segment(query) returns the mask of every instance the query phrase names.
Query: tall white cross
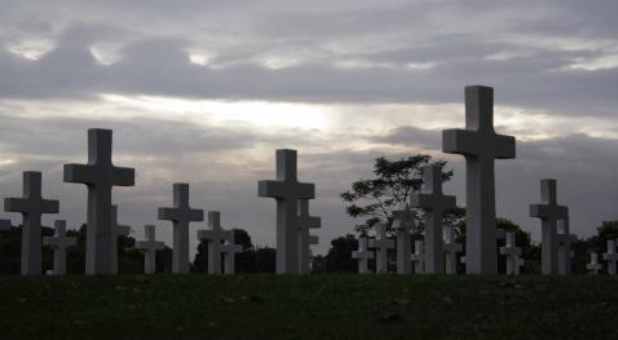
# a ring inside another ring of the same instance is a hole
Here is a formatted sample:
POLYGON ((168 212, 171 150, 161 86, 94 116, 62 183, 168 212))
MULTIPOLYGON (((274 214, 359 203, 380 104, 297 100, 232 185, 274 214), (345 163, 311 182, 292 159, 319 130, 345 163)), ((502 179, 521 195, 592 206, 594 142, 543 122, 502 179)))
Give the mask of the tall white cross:
POLYGON ((233 239, 234 235, 232 230, 224 230, 221 226, 221 215, 219 211, 208 211, 208 222, 209 230, 198 230, 198 239, 208 242, 208 269, 210 274, 221 274, 222 252, 222 247, 225 242, 233 239))
POLYGON ((424 248, 424 244, 423 240, 418 239, 414 241, 414 252, 411 256, 411 260, 414 265, 414 270, 415 274, 421 274, 425 273, 425 260, 424 262, 425 255, 424 248))
POLYGON ((500 254, 506 256, 506 269, 507 275, 519 275, 520 271, 520 266, 523 265, 523 261, 520 257, 522 253, 522 249, 516 246, 516 236, 515 232, 506 232, 506 245, 500 248, 500 254))
POLYGON ((112 217, 112 235, 113 239, 112 246, 113 261, 112 274, 118 274, 118 237, 122 236, 126 236, 130 235, 131 231, 131 227, 126 225, 119 224, 118 219, 118 205, 112 205, 112 211, 111 209, 112 217))
POLYGON ((264 180, 258 182, 258 197, 270 197, 275 199, 277 203, 277 273, 299 273, 298 226, 297 228, 298 208, 298 201, 305 199, 315 199, 315 185, 308 183, 300 183, 297 178, 297 154, 296 150, 281 149, 276 151, 276 174, 277 180, 264 180))
POLYGON ((603 269, 603 265, 598 262, 598 254, 596 253, 591 253, 590 256, 590 263, 585 267, 590 271, 589 275, 598 275, 601 270, 603 269))
POLYGON ((530 216, 540 218, 542 222, 542 272, 545 274, 558 274, 558 245, 557 232, 558 220, 568 218, 568 211, 567 207, 558 205, 557 201, 556 184, 556 180, 552 179, 543 179, 541 182, 541 204, 535 204, 530 206, 530 216))
POLYGON ((376 235, 375 239, 369 240, 369 248, 376 249, 376 273, 388 273, 388 250, 394 248, 395 244, 393 240, 389 239, 386 234, 386 226, 382 224, 376 225, 376 235))
POLYGON ((112 162, 112 131, 103 129, 88 129, 88 164, 64 164, 64 182, 85 184, 88 189, 87 220, 86 251, 86 273, 91 275, 96 274, 112 274, 116 265, 112 249, 115 239, 112 235, 111 208, 112 204, 112 186, 135 186, 135 169, 116 167, 112 162))
POLYGON ((368 250, 368 239, 364 236, 360 236, 358 239, 358 250, 352 252, 352 258, 357 259, 358 261, 359 273, 363 274, 369 272, 368 265, 369 259, 374 259, 375 256, 373 251, 368 250))
POLYGON ((66 249, 77 244, 77 237, 70 237, 66 236, 66 220, 55 220, 55 233, 54 237, 43 237, 43 244, 53 248, 54 256, 54 260, 53 275, 65 275, 67 266, 66 253, 66 249))
POLYGON ((5 198, 5 211, 22 213, 22 237, 21 260, 21 275, 41 275, 42 271, 42 244, 41 219, 43 214, 56 214, 59 210, 59 202, 56 200, 49 200, 42 198, 42 173, 33 171, 23 173, 23 198, 5 198))
MULTIPOLYGON (((444 250, 446 254, 446 274, 457 274, 457 254, 463 251, 463 246, 455 241, 454 228, 450 227, 445 227, 444 234, 444 250)), ((466 256, 466 265, 468 265, 468 256, 466 256)))
POLYGON ((234 234, 232 229, 231 237, 227 240, 224 243, 220 248, 221 252, 223 256, 224 268, 224 274, 233 274, 236 272, 235 263, 235 255, 242 252, 243 248, 241 245, 235 244, 235 239, 234 234))
POLYGON ((435 164, 425 170, 423 176, 424 186, 420 194, 411 195, 411 207, 420 208, 425 211, 424 219, 425 229, 425 273, 439 274, 444 273, 443 223, 443 219, 444 213, 456 208, 456 199, 452 196, 444 196, 442 188, 442 166, 435 164))
POLYGON ((466 189, 467 193, 466 236, 466 272, 474 274, 497 274, 497 257, 495 221, 496 217, 495 196, 495 159, 515 159, 516 150, 514 137, 495 134, 493 123, 493 88, 481 86, 470 86, 465 88, 466 102, 466 130, 455 129, 443 131, 443 152, 465 155, 466 161, 466 189))
POLYGON ((607 251, 603 256, 603 260, 607 261, 607 266, 608 272, 611 276, 616 275, 616 267, 618 260, 618 253, 616 253, 616 240, 607 240, 607 251))
POLYGON ((571 273, 571 259, 573 256, 573 252, 570 248, 571 244, 577 242, 577 236, 570 234, 569 217, 567 208, 567 217, 559 221, 558 228, 557 238, 558 250, 558 273, 561 275, 567 275, 571 273))
POLYGON ((204 211, 201 209, 192 209, 189 204, 189 184, 185 183, 175 183, 173 186, 173 207, 163 208, 158 208, 158 219, 171 221, 173 224, 173 248, 172 273, 186 273, 190 272, 189 248, 189 232, 190 222, 200 222, 204 220, 204 211))
POLYGON ((397 272, 400 274, 409 274, 412 272, 411 251, 411 234, 415 227, 415 215, 411 210, 409 206, 406 206, 404 210, 393 211, 393 229, 397 231, 397 236, 396 241, 397 247, 397 272))
POLYGON ((160 242, 156 241, 156 231, 154 225, 145 225, 145 241, 141 241, 137 242, 135 248, 139 249, 144 251, 144 274, 152 274, 156 273, 156 252, 165 248, 164 242, 160 242))
POLYGON ((299 201, 299 214, 297 223, 298 225, 298 236, 299 264, 300 273, 310 273, 310 252, 312 243, 309 241, 315 241, 317 245, 318 237, 310 235, 310 229, 316 229, 321 228, 321 218, 310 216, 309 209, 309 200, 303 199, 299 201))

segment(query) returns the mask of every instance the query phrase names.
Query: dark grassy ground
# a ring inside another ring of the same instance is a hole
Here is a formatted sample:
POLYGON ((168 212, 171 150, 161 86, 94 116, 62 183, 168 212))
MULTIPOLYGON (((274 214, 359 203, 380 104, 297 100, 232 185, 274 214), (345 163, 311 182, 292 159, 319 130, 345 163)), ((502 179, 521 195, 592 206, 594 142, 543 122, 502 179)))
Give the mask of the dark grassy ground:
POLYGON ((618 300, 618 278, 575 276, 567 277, 521 277, 513 280, 506 277, 440 276, 316 275, 312 276, 260 275, 240 276, 178 275, 89 277, 83 276, 22 278, 15 276, 0 276, 0 339, 288 339, 618 339, 618 300))

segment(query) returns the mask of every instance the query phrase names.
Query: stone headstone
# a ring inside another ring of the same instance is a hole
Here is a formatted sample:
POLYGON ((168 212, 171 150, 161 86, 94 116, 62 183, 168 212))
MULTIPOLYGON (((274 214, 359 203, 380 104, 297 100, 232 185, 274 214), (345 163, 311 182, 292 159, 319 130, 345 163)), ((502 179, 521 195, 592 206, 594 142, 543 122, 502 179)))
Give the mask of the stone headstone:
POLYGON ((577 237, 570 233, 570 220, 568 216, 568 209, 567 212, 567 218, 560 220, 558 226, 557 242, 558 246, 558 273, 561 275, 567 275, 571 273, 571 260, 574 255, 573 251, 571 251, 571 244, 577 242, 577 237))
POLYGON ((598 258, 598 254, 596 253, 591 253, 590 256, 590 263, 585 267, 591 272, 588 274, 593 275, 598 275, 599 273, 603 268, 602 264, 599 263, 598 258))
POLYGON ((154 225, 145 225, 145 241, 136 242, 136 248, 142 250, 144 253, 144 274, 152 274, 156 273, 156 252, 165 248, 165 243, 156 241, 156 230, 154 225))
POLYGON ((422 274, 425 273, 425 264, 424 257, 425 257, 424 253, 423 240, 418 239, 414 241, 414 252, 411 256, 411 261, 414 265, 414 273, 418 274, 422 274))
POLYGON ((235 238, 232 230, 231 238, 224 242, 224 243, 221 247, 221 252, 223 256, 224 268, 224 274, 233 274, 236 272, 235 265, 235 255, 242 252, 243 248, 241 245, 235 244, 235 238))
POLYGON ((425 211, 424 219, 425 229, 425 273, 439 274, 444 273, 443 225, 443 219, 444 213, 456 208, 456 201, 455 197, 444 195, 442 189, 442 166, 438 165, 433 165, 423 173, 424 186, 420 194, 413 194, 411 197, 411 207, 420 208, 425 211))
POLYGON ((394 241, 388 238, 386 234, 386 226, 381 224, 376 226, 376 235, 375 239, 369 240, 369 248, 372 248, 376 250, 376 273, 388 273, 388 249, 394 249, 395 245, 394 241))
POLYGON ((219 211, 208 211, 208 222, 209 230, 202 230, 198 231, 198 238, 202 241, 206 241, 208 244, 208 269, 210 274, 218 274, 222 273, 221 262, 222 264, 222 248, 224 243, 233 239, 234 235, 232 230, 224 230, 221 226, 221 215, 219 211))
POLYGON ((368 267, 369 259, 374 259, 374 252, 368 249, 368 239, 361 235, 358 239, 358 250, 352 252, 352 259, 358 259, 359 273, 363 274, 369 272, 368 267))
POLYGON ((277 273, 299 273, 299 255, 298 244, 299 240, 297 223, 298 213, 298 204, 299 200, 315 199, 315 185, 307 183, 300 183, 297 178, 297 152, 294 150, 287 150, 283 149, 276 151, 276 165, 277 169, 276 174, 277 180, 267 180, 259 181, 258 186, 258 197, 270 197, 275 199, 277 203, 277 273))
POLYGON ((552 179, 543 179, 541 182, 541 204, 530 205, 530 216, 540 218, 542 222, 542 270, 543 274, 558 274, 558 243, 557 234, 558 220, 568 218, 568 208, 557 204, 556 180, 552 179))
POLYGON ((77 237, 70 237, 66 236, 66 221, 62 220, 55 220, 55 233, 54 237, 43 237, 43 244, 53 248, 54 256, 54 265, 52 273, 54 275, 65 275, 67 271, 66 269, 67 265, 66 253, 66 249, 77 244, 77 237))
POLYGON ((603 253, 603 258, 607 263, 607 268, 609 275, 616 275, 616 267, 618 260, 618 253, 616 253, 616 240, 607 240, 607 251, 604 255, 603 253))
POLYGON ((43 214, 55 214, 59 212, 59 202, 56 200, 49 200, 42 198, 42 174, 39 172, 23 172, 23 198, 5 198, 5 211, 10 212, 16 212, 22 215, 21 275, 42 275, 42 230, 41 219, 43 214))
POLYGON ((200 222, 204 220, 204 213, 202 209, 192 209, 189 204, 190 198, 189 190, 190 190, 189 184, 185 183, 175 183, 173 186, 173 207, 161 208, 158 209, 158 219, 171 221, 173 225, 173 248, 172 273, 190 273, 189 247, 189 228, 191 222, 200 222))
POLYGON ((129 236, 131 232, 131 227, 126 225, 119 224, 118 219, 118 205, 112 205, 111 215, 112 227, 112 235, 113 239, 112 246, 112 253, 113 257, 112 262, 112 274, 118 274, 118 238, 121 236, 129 236))
MULTIPOLYGON (((454 228, 450 227, 444 227, 444 250, 446 254, 446 274, 457 274, 457 254, 463 252, 463 245, 456 243, 455 238, 454 228)), ((468 256, 466 256, 466 265, 468 265, 468 256)))
POLYGON ((506 256, 506 269, 507 275, 519 275, 520 271, 520 266, 523 265, 523 259, 520 258, 522 252, 521 248, 516 246, 516 236, 515 232, 506 232, 506 245, 500 248, 500 254, 506 256))
POLYGON ((455 129, 443 131, 443 152, 464 155, 466 159, 466 189, 467 193, 466 238, 467 259, 466 268, 467 273, 478 274, 497 274, 496 224, 495 189, 495 159, 514 159, 516 153, 515 138, 496 134, 493 125, 493 88, 481 86, 468 86, 466 90, 466 130, 455 129))
POLYGON ((310 216, 309 209, 309 200, 303 199, 299 201, 298 229, 299 268, 301 273, 310 273, 310 246, 313 244, 318 244, 319 240, 316 236, 310 235, 310 229, 317 229, 321 228, 321 218, 310 216))
POLYGON ((396 243, 397 245, 397 270, 398 274, 411 274, 412 270, 411 253, 411 234, 414 230, 415 226, 415 215, 408 206, 403 210, 393 211, 393 228, 397 233, 396 243))
POLYGON ((117 240, 112 235, 111 209, 112 203, 112 186, 135 186, 135 169, 116 167, 112 162, 112 131, 103 129, 89 129, 88 134, 88 164, 64 164, 64 182, 85 184, 88 188, 87 221, 86 250, 86 274, 112 274, 117 263, 114 261, 113 244, 117 240))

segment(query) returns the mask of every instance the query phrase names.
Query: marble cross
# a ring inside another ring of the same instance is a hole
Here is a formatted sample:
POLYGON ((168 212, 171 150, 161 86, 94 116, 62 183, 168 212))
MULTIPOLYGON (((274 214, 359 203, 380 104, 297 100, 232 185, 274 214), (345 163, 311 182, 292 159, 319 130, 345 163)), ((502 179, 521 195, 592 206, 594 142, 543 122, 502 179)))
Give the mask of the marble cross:
POLYGON ((598 275, 601 270, 603 269, 603 265, 598 262, 598 254, 596 253, 591 253, 590 256, 590 263, 585 267, 590 271, 590 275, 598 275))
POLYGON ((393 211, 393 229, 397 231, 397 236, 396 241, 397 247, 397 274, 411 274, 412 270, 411 253, 411 234, 414 230, 415 226, 415 215, 408 206, 403 210, 393 211))
POLYGON ((112 264, 112 274, 118 274, 118 237, 122 236, 126 236, 130 235, 131 231, 131 227, 124 225, 120 225, 118 221, 118 205, 112 205, 111 213, 112 213, 111 219, 112 223, 112 235, 113 239, 112 246, 112 253, 113 257, 112 264))
POLYGON ((604 255, 603 253, 603 258, 607 263, 607 268, 609 275, 616 275, 616 267, 618 260, 618 253, 616 253, 616 240, 607 240, 607 251, 604 255))
POLYGON ((500 254, 506 256, 506 269, 507 275, 519 275, 520 271, 520 266, 524 264, 520 257, 522 253, 522 249, 516 246, 516 236, 515 232, 506 232, 506 245, 500 248, 500 254))
POLYGON ((541 204, 530 205, 530 216, 540 218, 542 222, 542 270, 543 274, 558 274, 558 245, 557 232, 558 220, 568 218, 568 211, 567 207, 558 205, 557 201, 556 184, 556 180, 552 179, 543 179, 541 182, 541 204))
POLYGON ((386 226, 381 224, 376 226, 376 238, 369 240, 369 248, 376 249, 376 273, 388 273, 388 249, 394 249, 395 245, 394 241, 388 238, 386 234, 386 226))
POLYGON ((515 159, 516 150, 514 137, 495 134, 493 123, 493 88, 481 86, 470 86, 465 88, 466 102, 466 130, 455 129, 443 131, 443 152, 464 155, 466 159, 466 196, 467 208, 466 223, 467 227, 466 236, 467 261, 466 266, 467 273, 478 274, 497 274, 496 222, 495 191, 495 159, 515 159))
POLYGON ((54 237, 43 237, 43 244, 53 248, 54 258, 53 275, 65 275, 67 270, 66 249, 77 244, 77 238, 66 236, 66 220, 55 220, 55 233, 54 237))
POLYGON ((171 221, 173 225, 173 248, 172 273, 190 273, 189 247, 189 228, 191 222, 200 222, 204 220, 204 211, 201 209, 192 209, 189 204, 189 192, 190 188, 188 183, 175 183, 173 186, 173 207, 161 208, 158 209, 158 219, 171 221))
POLYGON ((569 218, 567 209, 567 217, 559 221, 558 228, 557 238, 558 252, 558 273, 561 275, 567 275, 571 273, 571 259, 574 255, 570 248, 571 244, 577 242, 577 237, 570 233, 569 218))
POLYGON ((42 173, 33 171, 23 173, 23 198, 5 198, 5 211, 21 213, 23 222, 22 223, 21 270, 21 275, 42 275, 42 230, 41 219, 43 214, 55 214, 59 212, 59 202, 56 200, 47 200, 42 197, 42 173))
POLYGON ((221 252, 223 256, 224 268, 224 274, 232 274, 236 272, 235 263, 235 255, 242 252, 243 248, 241 245, 235 244, 235 240, 233 231, 232 229, 231 237, 226 241, 224 243, 220 248, 221 252))
MULTIPOLYGON (((455 238, 454 228, 450 227, 444 227, 444 250, 446 253, 446 274, 457 274, 457 254, 463 252, 463 245, 456 243, 455 238)), ((469 257, 466 255, 466 266, 469 265, 468 261, 469 257)))
POLYGON ((298 236, 299 264, 300 273, 310 273, 310 253, 312 242, 318 243, 319 239, 315 236, 310 235, 310 229, 316 229, 321 228, 321 218, 310 216, 309 209, 309 200, 303 199, 299 201, 299 214, 297 222, 298 226, 298 236))
POLYGON ((352 252, 352 259, 358 259, 359 273, 364 274, 369 272, 368 265, 370 259, 374 259, 374 252, 369 250, 368 249, 368 241, 366 237, 360 236, 358 239, 358 250, 352 252))
POLYGON ((425 256, 424 249, 424 244, 423 240, 418 239, 414 241, 414 252, 411 256, 411 261, 414 265, 414 274, 421 274, 425 273, 425 262, 424 260, 425 256))
POLYGON ((198 230, 198 239, 201 241, 206 241, 208 244, 208 269, 210 274, 219 274, 223 271, 221 270, 222 256, 222 247, 225 242, 233 239, 234 235, 232 230, 224 230, 221 226, 221 215, 219 211, 208 211, 208 222, 209 230, 198 230))
POLYGON ((135 248, 139 249, 144 251, 144 274, 152 274, 156 273, 156 252, 165 248, 165 243, 156 241, 156 231, 154 225, 145 225, 145 236, 146 240, 137 242, 135 248))
POLYGON ((277 273, 300 273, 300 267, 299 269, 298 230, 297 222, 298 216, 298 204, 299 200, 315 199, 315 185, 308 183, 300 183, 297 178, 297 154, 296 150, 281 149, 276 151, 276 174, 277 180, 264 180, 258 182, 258 197, 270 197, 275 199, 277 204, 277 234, 276 238, 277 258, 276 265, 277 273))
POLYGON ((425 229, 425 273, 438 274, 444 273, 443 225, 443 219, 444 213, 456 207, 456 199, 452 196, 444 196, 442 189, 442 166, 435 164, 426 169, 423 175, 424 186, 420 194, 413 194, 411 197, 411 207, 420 208, 425 211, 424 219, 425 229))
POLYGON ((112 234, 111 210, 112 202, 112 186, 135 186, 135 169, 116 167, 112 162, 112 131, 103 129, 89 129, 88 134, 88 164, 64 164, 64 182, 85 184, 88 189, 87 220, 86 251, 86 274, 112 274, 117 265, 114 260, 113 245, 116 241, 112 234))

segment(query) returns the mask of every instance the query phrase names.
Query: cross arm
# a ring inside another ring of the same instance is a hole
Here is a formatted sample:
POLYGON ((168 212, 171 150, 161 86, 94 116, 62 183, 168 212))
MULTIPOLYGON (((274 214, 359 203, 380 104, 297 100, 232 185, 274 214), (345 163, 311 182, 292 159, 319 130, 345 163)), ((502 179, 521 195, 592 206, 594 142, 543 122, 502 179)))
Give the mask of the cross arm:
POLYGON ((75 164, 65 164, 63 174, 64 182, 70 183, 74 183, 93 184, 92 167, 91 165, 75 164))
POLYGON ((120 186, 135 186, 135 170, 131 168, 117 167, 113 167, 113 185, 120 186))

